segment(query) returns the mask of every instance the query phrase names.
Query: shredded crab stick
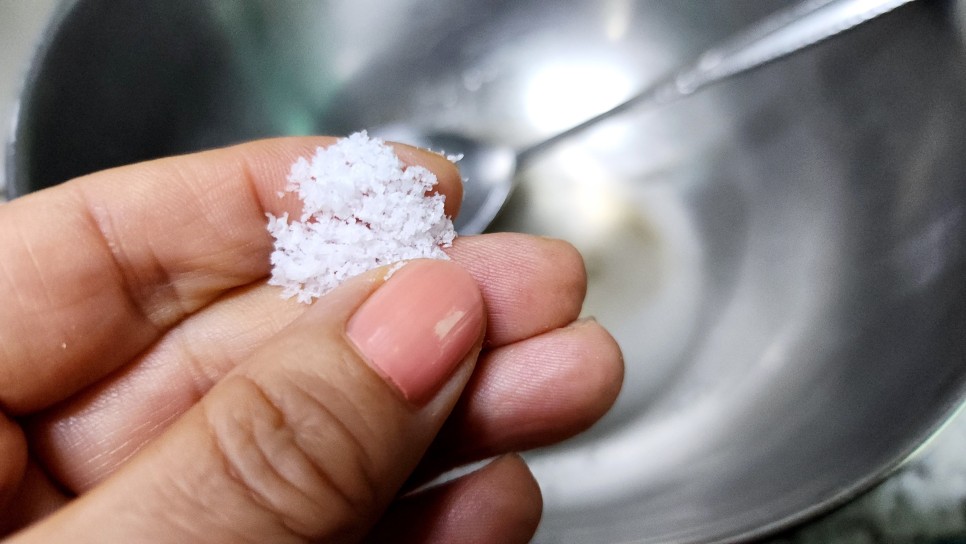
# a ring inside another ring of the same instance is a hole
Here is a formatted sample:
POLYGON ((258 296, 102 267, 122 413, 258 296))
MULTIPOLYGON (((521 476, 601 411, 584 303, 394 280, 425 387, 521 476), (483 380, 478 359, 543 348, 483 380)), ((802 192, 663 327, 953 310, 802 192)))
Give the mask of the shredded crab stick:
POLYGON ((442 249, 451 246, 456 236, 452 221, 444 212, 445 196, 429 192, 437 183, 437 177, 425 167, 404 165, 390 146, 363 131, 342 139, 328 148, 318 148, 312 157, 300 159, 292 165, 285 192, 296 193, 302 202, 302 215, 295 221, 286 213, 279 216, 268 214, 268 230, 275 239, 274 250, 271 255, 272 273, 269 283, 283 288, 282 296, 308 303, 335 287, 348 278, 375 268, 417 258, 449 259, 442 249))

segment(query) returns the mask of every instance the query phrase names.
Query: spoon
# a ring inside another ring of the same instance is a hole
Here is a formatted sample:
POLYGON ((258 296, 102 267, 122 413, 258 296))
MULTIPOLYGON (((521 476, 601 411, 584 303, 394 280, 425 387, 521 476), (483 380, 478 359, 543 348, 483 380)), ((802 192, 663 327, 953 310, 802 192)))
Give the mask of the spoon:
POLYGON ((481 233, 498 214, 514 188, 515 173, 535 157, 559 143, 611 117, 643 105, 662 105, 690 95, 697 91, 787 56, 851 29, 914 0, 804 0, 798 4, 765 18, 698 56, 696 60, 673 71, 668 76, 645 88, 625 101, 572 127, 519 150, 506 146, 492 144, 454 133, 424 130, 414 126, 390 125, 374 130, 373 134, 382 138, 396 140, 462 157, 459 163, 461 172, 466 180, 462 210, 454 225, 460 235, 481 233))

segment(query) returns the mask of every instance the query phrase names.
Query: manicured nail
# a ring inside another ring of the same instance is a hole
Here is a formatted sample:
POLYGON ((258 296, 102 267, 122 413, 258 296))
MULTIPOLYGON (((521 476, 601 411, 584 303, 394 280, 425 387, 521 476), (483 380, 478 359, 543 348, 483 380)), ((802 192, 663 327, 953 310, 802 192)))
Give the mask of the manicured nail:
POLYGON ((417 405, 423 405, 435 395, 480 337, 484 318, 482 298, 478 287, 470 275, 455 263, 444 261, 421 261, 408 263, 392 275, 390 279, 368 298, 348 322, 347 335, 375 370, 398 389, 407 400, 417 405))

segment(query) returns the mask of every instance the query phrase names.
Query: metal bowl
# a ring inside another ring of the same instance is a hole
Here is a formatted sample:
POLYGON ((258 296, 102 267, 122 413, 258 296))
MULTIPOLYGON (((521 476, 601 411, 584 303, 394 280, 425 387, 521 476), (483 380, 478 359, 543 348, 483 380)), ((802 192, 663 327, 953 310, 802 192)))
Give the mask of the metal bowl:
MULTIPOLYGON (((960 3, 922 0, 818 47, 665 108, 634 110, 559 148, 520 173, 518 189, 493 230, 518 230, 567 238, 585 253, 590 279, 587 310, 612 330, 624 349, 628 367, 625 388, 613 413, 588 433, 562 445, 528 455, 546 497, 546 515, 537 542, 726 542, 761 536, 854 497, 899 465, 960 405, 966 385, 966 59, 960 3)), ((406 121, 522 146, 608 107, 714 42, 785 4, 780 1, 638 2, 627 0, 446 0, 285 2, 91 0, 66 2, 55 18, 26 83, 9 162, 13 193, 22 194, 104 167, 263 136, 286 134, 336 133, 406 121)))

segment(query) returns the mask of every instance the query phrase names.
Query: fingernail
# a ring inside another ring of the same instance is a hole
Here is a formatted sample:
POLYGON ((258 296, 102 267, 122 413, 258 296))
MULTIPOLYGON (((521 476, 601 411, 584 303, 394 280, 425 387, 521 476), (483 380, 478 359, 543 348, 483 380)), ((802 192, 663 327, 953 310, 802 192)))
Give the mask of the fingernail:
POLYGON ((367 299, 348 322, 347 335, 374 369, 385 379, 395 386, 409 402, 422 406, 435 395, 479 338, 483 324, 483 302, 477 285, 470 275, 456 264, 448 261, 413 261, 395 272, 389 280, 367 299))
POLYGON ((575 328, 590 324, 597 324, 598 322, 595 316, 584 316, 577 319, 568 325, 567 328, 575 328))

